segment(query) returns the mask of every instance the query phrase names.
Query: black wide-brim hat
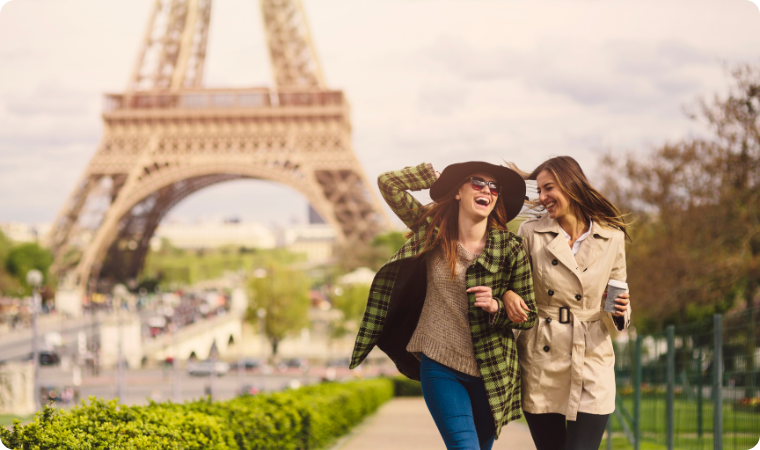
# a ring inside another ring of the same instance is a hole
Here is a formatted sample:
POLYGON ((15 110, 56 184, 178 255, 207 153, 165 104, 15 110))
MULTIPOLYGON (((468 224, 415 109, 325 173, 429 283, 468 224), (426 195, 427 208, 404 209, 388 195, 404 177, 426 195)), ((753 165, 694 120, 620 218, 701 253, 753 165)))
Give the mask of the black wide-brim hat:
POLYGON ((514 219, 520 212, 524 203, 526 192, 526 184, 522 177, 516 172, 508 167, 491 164, 486 162, 471 161, 447 166, 430 189, 429 194, 433 201, 438 202, 448 193, 457 188, 470 176, 479 172, 489 173, 502 187, 498 200, 502 202, 505 208, 508 222, 514 219))

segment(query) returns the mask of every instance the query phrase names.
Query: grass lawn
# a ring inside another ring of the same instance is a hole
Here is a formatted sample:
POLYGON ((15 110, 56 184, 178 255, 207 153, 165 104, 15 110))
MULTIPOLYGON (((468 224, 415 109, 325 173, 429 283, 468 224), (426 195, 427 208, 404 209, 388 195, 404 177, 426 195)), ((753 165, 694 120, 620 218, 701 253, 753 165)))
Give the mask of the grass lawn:
MULTIPOLYGON (((724 402, 723 411, 723 435, 730 433, 749 433, 760 437, 760 413, 755 412, 735 411, 732 404, 724 402)), ((663 396, 653 397, 644 396, 642 400, 642 409, 641 414, 642 418, 641 429, 643 433, 666 434, 666 400, 663 396)), ((699 415, 697 402, 677 399, 674 404, 675 426, 676 433, 680 434, 684 433, 695 434, 699 432, 699 415)), ((702 432, 711 434, 713 429, 713 406, 710 399, 704 399, 702 407, 702 432)), ((627 396, 623 398, 623 403, 630 413, 633 414, 633 396, 627 396)), ((620 425, 615 421, 616 430, 620 425)))
MULTIPOLYGON (((698 404, 694 401, 676 399, 674 406, 674 423, 675 429, 674 446, 678 449, 692 449, 707 450, 713 448, 713 407, 710 398, 705 398, 702 405, 701 422, 701 437, 700 433, 698 404)), ((760 438, 760 412, 735 411, 731 403, 723 403, 723 449, 728 450, 746 450, 754 447, 760 438)), ((662 396, 643 396, 641 416, 642 448, 665 449, 667 434, 666 399, 662 396)), ((616 416, 612 422, 615 435, 613 442, 613 449, 631 449, 632 447, 624 437, 618 437, 622 429, 616 416)), ((632 415, 633 411, 633 396, 627 396, 622 399, 625 407, 632 415)), ((606 441, 601 448, 606 449, 606 441)))
MULTIPOLYGON (((631 450, 633 447, 624 436, 613 436, 612 450, 631 450)), ((660 445, 647 442, 642 442, 641 450, 667 450, 667 447, 660 445)), ((607 450, 607 442, 605 438, 600 446, 600 450, 607 450)))

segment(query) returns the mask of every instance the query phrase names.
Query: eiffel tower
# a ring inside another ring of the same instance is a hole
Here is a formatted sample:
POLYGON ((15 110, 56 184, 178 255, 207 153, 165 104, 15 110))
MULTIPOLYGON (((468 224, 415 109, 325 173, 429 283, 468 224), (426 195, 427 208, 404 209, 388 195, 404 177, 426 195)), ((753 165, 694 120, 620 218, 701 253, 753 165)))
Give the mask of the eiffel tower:
POLYGON ((156 0, 126 92, 106 95, 103 114, 104 134, 97 150, 54 223, 49 240, 55 258, 53 268, 63 289, 106 292, 116 282, 134 281, 143 266, 151 237, 162 218, 181 200, 208 186, 235 179, 260 179, 283 183, 299 191, 319 214, 337 231, 339 244, 366 241, 390 224, 369 184, 351 146, 350 107, 342 91, 327 89, 300 0, 259 0, 275 86, 244 89, 204 89, 202 81, 213 0, 156 0))

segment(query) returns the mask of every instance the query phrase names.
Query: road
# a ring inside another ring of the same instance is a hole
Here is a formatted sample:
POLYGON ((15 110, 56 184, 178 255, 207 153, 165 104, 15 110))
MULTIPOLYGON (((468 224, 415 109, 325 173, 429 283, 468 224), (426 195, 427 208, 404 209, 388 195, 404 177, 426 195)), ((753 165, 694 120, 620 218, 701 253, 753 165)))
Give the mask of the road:
MULTIPOLYGON (((165 372, 161 369, 127 370, 124 397, 120 402, 129 405, 145 405, 150 400, 160 401, 175 400, 174 395, 174 377, 171 371, 165 372)), ((245 375, 242 384, 254 386, 261 391, 276 391, 284 389, 295 380, 302 385, 317 383, 321 378, 317 375, 309 375, 294 371, 286 373, 275 373, 266 375, 250 372, 245 375)), ((85 399, 92 396, 108 400, 116 397, 117 392, 116 373, 112 371, 101 371, 97 377, 89 377, 83 374, 82 384, 80 388, 80 398, 85 399)), ((212 381, 210 377, 196 377, 188 375, 185 370, 179 372, 180 401, 186 401, 205 397, 207 388, 212 381)), ((233 398, 241 390, 237 373, 233 369, 226 375, 214 378, 214 398, 221 400, 233 398)), ((72 370, 64 370, 58 367, 42 367, 40 375, 41 386, 53 386, 57 388, 72 386, 72 370)))
MULTIPOLYGON (((62 317, 54 316, 42 317, 40 321, 38 343, 42 345, 45 333, 56 332, 61 334, 65 349, 62 353, 74 354, 77 346, 77 336, 80 331, 84 331, 89 342, 92 331, 92 317, 88 315, 77 319, 66 319, 62 317)), ((32 329, 26 329, 16 330, 5 333, 0 343, 0 362, 7 361, 21 360, 29 357, 32 352, 32 329)), ((97 316, 96 320, 102 320, 106 315, 97 316)))

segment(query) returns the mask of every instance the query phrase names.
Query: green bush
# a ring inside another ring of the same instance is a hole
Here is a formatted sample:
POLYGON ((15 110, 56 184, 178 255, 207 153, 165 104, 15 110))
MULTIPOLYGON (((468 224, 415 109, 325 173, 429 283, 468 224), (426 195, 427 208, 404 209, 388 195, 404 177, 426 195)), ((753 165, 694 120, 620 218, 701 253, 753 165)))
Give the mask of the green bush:
POLYGON ((394 397, 414 397, 423 396, 420 382, 408 378, 402 375, 398 375, 392 379, 394 387, 394 397))
POLYGON ((47 407, 36 415, 33 422, 23 427, 17 421, 11 430, 0 427, 0 439, 9 448, 15 450, 78 449, 86 450, 105 449, 229 450, 278 449, 309 450, 323 448, 345 433, 393 396, 393 384, 388 380, 379 379, 366 381, 343 383, 327 383, 279 393, 241 397, 220 403, 202 400, 182 404, 164 403, 129 407, 120 405, 115 401, 106 402, 93 399, 68 412, 47 407))

